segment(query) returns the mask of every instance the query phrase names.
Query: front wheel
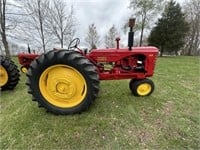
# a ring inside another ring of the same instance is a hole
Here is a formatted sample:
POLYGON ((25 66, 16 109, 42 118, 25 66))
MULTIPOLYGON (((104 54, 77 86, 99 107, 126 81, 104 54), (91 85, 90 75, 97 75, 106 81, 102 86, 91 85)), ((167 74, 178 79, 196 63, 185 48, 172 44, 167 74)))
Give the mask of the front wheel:
POLYGON ((22 67, 20 69, 22 73, 26 74, 28 71, 28 67, 24 66, 20 66, 22 67))
POLYGON ((33 61, 30 66, 27 74, 28 78, 27 84, 29 87, 29 93, 33 95, 34 99, 39 103, 39 106, 46 108, 50 112, 57 114, 63 114, 61 115, 79 113, 88 109, 96 97, 98 93, 99 89, 99 78, 97 73, 93 64, 92 64, 84 57, 79 53, 75 51, 69 51, 61 50, 59 51, 52 51, 42 55, 33 61))
POLYGON ((154 86, 155 88, 153 81, 149 79, 145 79, 139 80, 132 79, 129 84, 129 87, 133 94, 133 95, 138 96, 147 96, 151 95, 154 90, 154 86))

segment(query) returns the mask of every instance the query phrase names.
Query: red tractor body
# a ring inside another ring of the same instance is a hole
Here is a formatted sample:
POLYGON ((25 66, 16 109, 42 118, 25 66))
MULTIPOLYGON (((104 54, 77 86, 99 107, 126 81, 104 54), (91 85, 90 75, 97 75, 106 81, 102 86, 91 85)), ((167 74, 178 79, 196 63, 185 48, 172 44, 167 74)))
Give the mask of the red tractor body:
MULTIPOLYGON (((151 77, 153 74, 156 61, 156 58, 158 53, 158 49, 154 47, 134 47, 131 51, 127 48, 128 49, 95 49, 93 50, 89 53, 85 55, 85 54, 81 52, 84 56, 92 62, 97 68, 100 80, 109 80, 130 79, 143 79, 147 77, 151 77)), ((35 58, 39 56, 38 54, 21 53, 18 56, 20 64, 28 69, 31 63, 35 58)))
POLYGON ((136 47, 132 49, 134 50, 124 49, 104 49, 94 50, 87 55, 86 56, 91 60, 97 64, 100 80, 109 80, 128 79, 133 79, 131 78, 140 79, 144 79, 144 78, 152 76, 153 74, 155 64, 158 51, 155 47, 136 47), (107 69, 106 68, 106 67, 111 67, 107 69))

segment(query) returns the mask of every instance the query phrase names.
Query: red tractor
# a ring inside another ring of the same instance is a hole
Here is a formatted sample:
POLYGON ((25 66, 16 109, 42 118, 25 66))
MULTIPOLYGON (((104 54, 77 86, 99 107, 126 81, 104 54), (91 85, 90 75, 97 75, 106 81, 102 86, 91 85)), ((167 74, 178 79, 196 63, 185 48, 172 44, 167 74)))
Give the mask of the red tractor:
POLYGON ((74 39, 69 45, 68 49, 61 49, 48 52, 41 55, 31 54, 19 54, 19 60, 23 67, 28 69, 27 75, 28 79, 27 84, 29 88, 28 93, 32 94, 33 100, 38 102, 40 106, 55 114, 70 114, 79 113, 88 109, 98 95, 99 89, 99 80, 108 80, 131 79, 129 86, 134 96, 148 96, 154 91, 154 84, 151 80, 146 78, 152 76, 154 72, 154 69, 158 52, 158 49, 154 47, 133 47, 133 27, 135 23, 135 19, 130 19, 129 25, 130 29, 128 41, 128 48, 120 49, 119 46, 119 38, 116 39, 117 43, 116 48, 108 49, 94 49, 87 53, 78 48, 78 45, 80 41, 78 38, 74 39))

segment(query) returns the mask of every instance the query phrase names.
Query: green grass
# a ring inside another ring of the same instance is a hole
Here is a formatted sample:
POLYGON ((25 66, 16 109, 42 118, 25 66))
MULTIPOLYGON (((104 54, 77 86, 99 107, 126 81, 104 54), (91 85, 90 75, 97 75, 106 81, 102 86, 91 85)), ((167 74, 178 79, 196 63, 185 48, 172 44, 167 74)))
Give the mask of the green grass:
POLYGON ((58 150, 63 149, 75 149, 79 150, 84 149, 88 150, 98 149, 102 150, 135 149, 200 149, 200 78, 200 57, 166 57, 164 58, 158 58, 155 73, 152 79, 157 87, 151 96, 142 98, 132 96, 128 87, 129 80, 111 81, 102 81, 99 95, 95 102, 88 111, 78 115, 64 116, 57 116, 47 112, 43 109, 37 107, 37 103, 31 101, 31 95, 27 94, 27 90, 25 85, 26 77, 22 74, 20 82, 14 91, 10 91, 2 92, 0 98, 0 108, 1 112, 0 121, 0 149, 38 149, 58 150))

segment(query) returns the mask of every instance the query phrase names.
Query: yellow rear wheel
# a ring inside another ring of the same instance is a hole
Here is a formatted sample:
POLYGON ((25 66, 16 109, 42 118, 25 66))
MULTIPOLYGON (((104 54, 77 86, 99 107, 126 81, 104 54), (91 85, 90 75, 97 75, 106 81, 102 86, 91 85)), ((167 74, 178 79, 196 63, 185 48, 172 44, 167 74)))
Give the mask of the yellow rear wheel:
POLYGON ((45 99, 50 103, 58 107, 64 108, 68 108, 76 106, 82 102, 86 95, 87 91, 87 87, 86 82, 84 78, 79 71, 78 71, 74 68, 67 65, 56 65, 49 67, 42 73, 40 77, 39 84, 40 90, 45 99))
POLYGON ((20 76, 19 71, 17 67, 11 59, 5 56, 0 55, 0 63, 1 61, 0 66, 0 89, 1 91, 8 90, 13 90, 16 86, 17 85, 20 78, 20 76))
POLYGON ((88 59, 87 59, 81 54, 75 51, 58 50, 60 51, 51 51, 36 58, 31 64, 27 73, 28 78, 27 83, 29 87, 29 93, 32 94, 33 100, 38 102, 39 106, 45 108, 49 112, 56 114, 60 114, 62 115, 79 113, 84 111, 88 109, 93 102, 97 96, 99 89, 99 78, 94 65, 90 63, 88 59))
POLYGON ((8 74, 6 70, 3 66, 0 66, 0 87, 4 86, 4 84, 5 86, 8 81, 8 74))

